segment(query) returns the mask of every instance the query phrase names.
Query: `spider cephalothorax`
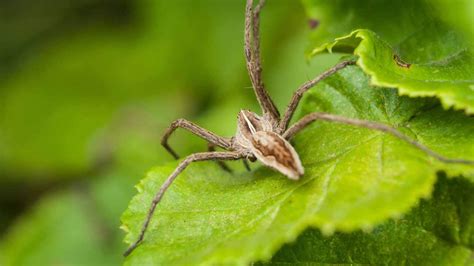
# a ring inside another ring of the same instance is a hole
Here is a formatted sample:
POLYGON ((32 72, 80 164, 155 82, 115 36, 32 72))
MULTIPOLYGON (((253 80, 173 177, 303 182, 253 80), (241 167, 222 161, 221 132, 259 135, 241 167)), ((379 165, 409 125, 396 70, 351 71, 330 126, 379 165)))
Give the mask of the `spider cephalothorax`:
POLYGON ((162 139, 162 144, 176 159, 180 158, 168 144, 168 137, 178 128, 183 128, 208 141, 210 151, 191 154, 184 159, 170 175, 154 197, 138 238, 128 249, 124 255, 130 254, 143 239, 156 207, 169 187, 177 176, 192 162, 211 160, 218 161, 225 170, 231 171, 222 161, 243 159, 247 167, 247 160, 253 161, 258 160, 266 166, 273 168, 293 180, 298 180, 304 173, 304 168, 297 153, 289 141, 292 137, 311 123, 317 120, 322 120, 340 123, 382 131, 393 135, 409 143, 433 157, 443 162, 452 163, 474 164, 473 161, 458 159, 450 159, 436 153, 416 141, 409 138, 390 126, 380 123, 355 119, 324 113, 310 113, 289 127, 289 123, 304 93, 320 81, 349 65, 355 64, 355 61, 343 61, 311 80, 303 84, 292 96, 283 116, 280 116, 279 112, 265 88, 261 76, 262 68, 260 58, 259 33, 259 16, 265 0, 261 0, 255 7, 252 0, 247 0, 245 22, 244 49, 247 68, 252 85, 262 112, 262 116, 247 110, 240 111, 237 120, 237 131, 234 137, 228 138, 220 136, 184 119, 175 120, 166 131, 162 139), (221 152, 213 151, 216 146, 226 150, 221 152))

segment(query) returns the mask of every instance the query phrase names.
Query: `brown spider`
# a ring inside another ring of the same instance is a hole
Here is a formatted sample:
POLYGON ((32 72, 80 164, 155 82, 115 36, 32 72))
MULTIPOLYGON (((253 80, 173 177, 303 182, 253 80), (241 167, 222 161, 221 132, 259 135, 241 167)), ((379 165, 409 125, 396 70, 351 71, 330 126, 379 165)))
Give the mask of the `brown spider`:
POLYGON ((304 173, 304 169, 297 153, 289 141, 292 137, 311 123, 317 120, 323 120, 340 123, 382 131, 393 135, 407 142, 442 162, 453 163, 474 164, 474 161, 458 159, 450 159, 436 153, 425 146, 407 137, 395 129, 385 124, 355 119, 324 113, 311 113, 305 116, 290 127, 289 123, 304 93, 320 81, 349 65, 353 65, 356 61, 343 61, 299 87, 292 97, 282 118, 265 88, 261 78, 262 67, 260 58, 259 29, 259 15, 265 1, 261 0, 254 8, 253 0, 247 0, 245 15, 245 53, 247 69, 259 104, 262 110, 262 116, 247 110, 241 110, 237 117, 237 131, 235 136, 230 138, 221 137, 185 119, 179 119, 173 122, 166 131, 161 142, 165 149, 177 159, 180 158, 167 142, 170 135, 178 128, 183 128, 209 142, 209 151, 189 155, 182 161, 166 180, 154 197, 137 240, 125 251, 124 256, 128 256, 138 245, 143 239, 148 226, 156 207, 169 187, 178 175, 192 162, 212 160, 218 161, 225 170, 229 170, 222 161, 243 159, 248 170, 247 159, 251 161, 258 160, 266 166, 273 168, 293 180, 298 180, 304 173), (214 151, 215 146, 225 149, 224 153, 214 151))

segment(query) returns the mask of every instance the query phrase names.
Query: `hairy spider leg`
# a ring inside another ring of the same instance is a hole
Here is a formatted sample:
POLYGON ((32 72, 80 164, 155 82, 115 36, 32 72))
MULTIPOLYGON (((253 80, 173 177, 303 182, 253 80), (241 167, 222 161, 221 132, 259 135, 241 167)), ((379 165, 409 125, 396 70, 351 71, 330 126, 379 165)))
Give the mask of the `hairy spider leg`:
POLYGON ((300 86, 294 93, 280 122, 279 127, 279 131, 278 133, 282 134, 288 127, 291 119, 295 111, 298 106, 301 99, 305 92, 306 92, 313 87, 322 80, 330 76, 340 70, 350 65, 354 65, 356 62, 352 60, 346 60, 348 61, 343 61, 337 64, 316 77, 300 86))
POLYGON ((449 163, 458 163, 463 164, 474 165, 474 161, 462 159, 456 159, 448 158, 435 152, 424 145, 408 137, 396 129, 385 124, 371 121, 355 119, 326 113, 310 113, 302 118, 289 128, 283 135, 283 137, 289 140, 295 135, 311 123, 317 120, 322 120, 356 126, 371 129, 388 133, 410 144, 420 150, 442 162, 449 163))
POLYGON ((174 131, 178 128, 182 128, 206 140, 214 145, 222 148, 228 150, 231 148, 231 140, 220 136, 189 121, 184 119, 178 119, 171 123, 171 124, 167 129, 164 134, 161 141, 162 146, 176 159, 179 158, 178 154, 170 147, 168 143, 168 139, 174 131))
POLYGON ((246 168, 247 171, 251 171, 251 169, 249 163, 247 159, 243 159, 243 163, 245 168, 246 168))
MULTIPOLYGON (((225 162, 221 161, 216 161, 221 168, 225 171, 232 173, 233 172, 232 170, 225 162)), ((251 169, 249 163, 247 159, 242 159, 243 164, 245 168, 247 171, 251 171, 251 169)), ((208 151, 215 151, 215 149, 216 145, 212 144, 213 143, 208 143, 208 151)))
POLYGON ((246 6, 245 17, 244 44, 244 49, 247 68, 251 82, 259 104, 264 115, 268 117, 273 123, 278 123, 280 116, 279 111, 266 90, 262 78, 262 70, 260 54, 260 39, 259 35, 260 19, 260 12, 264 5, 265 1, 261 0, 253 9, 253 0, 247 0, 246 6))
MULTIPOLYGON (((232 171, 226 163, 222 161, 219 160, 215 162, 225 171, 231 173, 232 171)), ((209 142, 208 145, 208 150, 209 152, 213 152, 216 151, 216 145, 212 143, 209 142)))
POLYGON ((243 158, 244 154, 239 153, 235 152, 204 152, 192 154, 187 157, 181 162, 166 180, 155 195, 148 211, 147 216, 142 226, 138 239, 125 251, 124 256, 128 256, 143 240, 147 229, 155 211, 156 207, 161 200, 164 194, 176 178, 190 163, 199 161, 218 160, 237 160, 243 158))

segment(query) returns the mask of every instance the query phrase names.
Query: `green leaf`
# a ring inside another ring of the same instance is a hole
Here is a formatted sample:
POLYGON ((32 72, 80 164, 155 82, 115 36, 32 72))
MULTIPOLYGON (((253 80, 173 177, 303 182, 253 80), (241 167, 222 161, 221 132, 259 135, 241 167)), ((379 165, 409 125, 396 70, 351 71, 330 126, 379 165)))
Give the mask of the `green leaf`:
MULTIPOLYGON (((167 43, 164 48, 151 45, 146 51, 137 48, 121 53, 121 60, 134 62, 137 67, 127 70, 130 75, 114 75, 115 69, 110 68, 104 63, 96 67, 85 66, 93 73, 98 69, 105 72, 97 74, 98 79, 118 79, 115 85, 119 92, 121 87, 142 79, 145 72, 150 71, 148 88, 160 94, 161 101, 152 97, 127 103, 116 112, 106 126, 94 133, 94 140, 87 146, 113 152, 114 158, 113 168, 98 176, 84 175, 84 183, 89 189, 88 197, 84 198, 82 189, 63 188, 49 192, 14 221, 5 221, 9 226, 0 246, 0 265, 52 265, 57 264, 118 265, 123 260, 122 253, 127 246, 122 242, 123 232, 119 229, 118 218, 135 192, 133 185, 151 165, 173 158, 158 144, 164 128, 183 111, 181 106, 185 106, 186 113, 195 113, 183 116, 217 133, 231 134, 235 133, 235 122, 223 123, 236 114, 242 107, 257 106, 245 69, 242 51, 243 40, 240 32, 229 30, 242 27, 244 3, 237 3, 240 7, 232 10, 232 18, 227 3, 217 6, 215 1, 208 1, 210 8, 202 3, 183 6, 182 3, 172 4, 156 1, 162 6, 161 13, 167 20, 154 22, 153 30, 160 28, 159 32, 173 33, 181 37, 160 38, 167 43), (202 44, 208 46, 208 51, 188 40, 197 37, 209 39, 194 28, 206 28, 213 32, 212 38, 202 44), (163 61, 178 74, 163 78, 154 65, 159 61, 163 61), (212 94, 202 107, 196 94, 202 93, 212 88, 212 94), (213 13, 212 23, 202 18, 209 12, 213 13), (142 143, 137 134, 154 140, 142 143), (97 229, 102 227, 108 230, 105 238, 97 229), (189 20, 195 21, 192 28, 186 23, 175 22, 189 20), (238 64, 229 62, 229 57, 236 58, 238 64), (193 38, 185 32, 193 30, 193 38), (225 67, 222 63, 223 53, 226 59, 225 67), (200 14, 196 14, 195 8, 200 8, 200 14), (163 94, 162 88, 166 89, 166 95, 163 94), (196 59, 190 63, 189 57, 196 59), (187 97, 186 93, 195 93, 187 97)), ((275 48, 282 56, 269 58, 264 62, 266 76, 279 79, 268 83, 275 93, 285 93, 280 98, 285 104, 291 91, 283 89, 296 87, 306 79, 305 72, 318 72, 328 66, 308 69, 303 59, 306 37, 306 33, 293 31, 288 35, 289 20, 294 21, 296 17, 303 23, 304 18, 288 10, 297 7, 299 3, 295 2, 290 5, 270 5, 265 10, 262 32, 266 37, 261 52, 272 54, 275 48), (295 62, 291 69, 287 69, 288 61, 295 62), (278 46, 271 39, 278 39, 278 46)), ((181 155, 205 149, 206 143, 181 129, 171 139, 171 143, 181 155)), ((69 152, 71 157, 76 156, 77 149, 82 150, 84 146, 74 145, 57 152, 58 139, 49 149, 46 144, 36 151, 49 159, 61 159, 60 153, 69 152)), ((96 53, 82 48, 83 42, 78 40, 77 49, 70 48, 69 53, 95 54, 90 56, 99 60, 100 54, 117 53, 109 49, 96 48, 96 53)), ((78 130, 76 124, 89 121, 59 119, 55 121, 67 123, 65 128, 44 126, 51 132, 78 130)), ((43 113, 24 110, 25 117, 43 117, 43 113)), ((60 160, 48 165, 52 171, 63 165, 60 160)), ((57 58, 54 54, 45 56, 67 61, 72 55, 57 58)), ((1 186, 3 190, 15 193, 10 186, 1 186)), ((114 60, 115 56, 110 56, 111 64, 121 68, 114 60)), ((54 106, 47 107, 54 112, 63 110, 54 106)), ((18 115, 21 105, 17 104, 16 111, 9 113, 18 115)), ((5 152, 12 156, 11 150, 0 149, 0 153, 5 152)), ((31 141, 41 144, 42 137, 31 141)), ((26 164, 24 170, 31 170, 31 165, 26 164)), ((153 19, 164 18, 153 13, 153 19)), ((0 210, 0 223, 4 224, 2 214, 0 210)), ((22 127, 16 127, 13 131, 21 131, 22 127)), ((58 47, 58 53, 67 49, 58 47)), ((329 55, 335 62, 337 56, 329 55)), ((125 41, 113 41, 119 45, 125 41)), ((57 178, 54 176, 42 176, 46 178, 57 178)), ((14 138, 22 138, 11 133, 14 138)), ((243 168, 241 162, 235 164, 243 168)), ((0 169, 1 176, 6 173, 0 169)))
POLYGON ((314 263, 360 264, 381 265, 467 265, 474 246, 474 185, 465 179, 460 178, 448 180, 441 177, 437 184, 431 200, 422 200, 419 206, 402 219, 389 221, 377 227, 370 233, 359 231, 349 234, 337 233, 330 237, 325 237, 319 230, 309 229, 303 233, 294 244, 285 245, 272 259, 270 265, 314 263))
MULTIPOLYGON (((146 264, 247 264, 253 261, 270 259, 273 253, 285 243, 293 241, 308 226, 321 228, 325 234, 330 234, 336 230, 351 231, 362 228, 369 229, 391 217, 397 217, 406 212, 422 198, 431 194, 437 171, 444 170, 450 173, 473 174, 473 167, 443 164, 396 138, 379 132, 319 121, 302 132, 294 141, 306 169, 306 175, 299 181, 291 181, 269 169, 259 168, 251 173, 231 174, 223 172, 213 163, 197 163, 190 166, 174 183, 158 207, 144 241, 126 260, 127 265, 146 264)), ((393 89, 372 89, 368 83, 368 78, 358 67, 354 66, 339 72, 314 88, 305 101, 302 112, 323 111, 387 123, 443 154, 468 159, 474 159, 473 141, 471 133, 474 128, 474 118, 467 118, 461 113, 453 111, 443 111, 434 99, 413 99, 398 96, 393 89), (456 136, 450 136, 455 131, 456 136)), ((123 228, 127 233, 125 240, 128 244, 136 239, 154 194, 177 164, 176 163, 152 169, 137 187, 139 192, 133 199, 122 217, 123 228)))
MULTIPOLYGON (((443 19, 437 17, 443 12, 435 12, 436 8, 427 1, 402 1, 405 3, 385 1, 364 5, 349 1, 338 1, 337 3, 325 4, 320 1, 310 1, 305 1, 309 17, 321 19, 321 28, 317 28, 312 35, 311 56, 326 50, 338 52, 353 53, 359 56, 358 64, 372 77, 371 81, 373 85, 398 88, 401 94, 413 97, 428 96, 437 96, 446 108, 464 109, 468 114, 474 113, 474 57, 472 48, 474 42, 458 31, 452 25, 445 23, 443 19), (344 19, 337 19, 345 14, 352 14, 344 19), (360 30, 366 28, 371 30, 360 30)), ((455 9, 459 10, 458 5, 452 5, 455 9)))
MULTIPOLYGON (((330 77, 325 80, 324 85, 311 90, 303 107, 303 113, 318 111, 327 112, 344 116, 384 122, 397 128, 408 136, 416 139, 438 153, 453 158, 472 159, 474 154, 474 139, 471 133, 474 129, 474 117, 467 117, 458 111, 444 110, 438 106, 438 102, 432 98, 411 99, 404 96, 398 97, 395 89, 380 89, 381 91, 369 91, 377 87, 369 86, 369 77, 363 74, 358 67, 350 67, 345 71, 341 71, 335 76, 330 77)), ((322 137, 302 134, 298 136, 295 142, 297 148, 302 143, 300 154, 312 159, 310 163, 315 163, 325 157, 325 153, 330 153, 333 148, 329 143, 334 142, 340 142, 342 137, 349 145, 359 145, 363 138, 357 138, 358 132, 373 132, 368 134, 369 138, 380 133, 327 123, 313 125, 316 131, 333 132, 339 128, 345 129, 349 128, 351 134, 355 134, 351 144, 346 136, 335 138, 321 133, 322 137), (304 144, 310 141, 314 142, 310 147, 304 144), (298 142, 299 137, 303 140, 298 142)), ((437 169, 448 172, 449 176, 463 175, 474 180, 474 167, 460 164, 443 164, 429 158, 433 165, 436 165, 437 169)), ((394 161, 399 161, 401 157, 395 154, 394 161)), ((407 147, 404 143, 401 150, 407 147)), ((355 163, 359 160, 355 158, 355 163)), ((383 149, 389 148, 384 146, 383 149)))
MULTIPOLYGON (((474 113, 474 55, 468 50, 461 47, 445 57, 437 54, 439 46, 435 45, 428 47, 420 46, 420 49, 433 50, 429 58, 424 58, 424 54, 413 53, 400 56, 404 51, 398 52, 373 32, 368 30, 357 30, 347 36, 339 38, 334 42, 315 48, 312 54, 317 54, 323 50, 336 51, 350 47, 353 49, 355 55, 359 56, 357 63, 362 69, 372 77, 371 81, 373 85, 385 87, 396 87, 401 95, 407 95, 412 97, 425 96, 437 96, 446 108, 465 109, 467 113, 474 113)), ((410 48, 424 36, 417 36, 407 40, 399 46, 405 49, 410 48)), ((432 32, 436 32, 433 28, 432 32)), ((444 39, 440 38, 440 42, 444 39)))

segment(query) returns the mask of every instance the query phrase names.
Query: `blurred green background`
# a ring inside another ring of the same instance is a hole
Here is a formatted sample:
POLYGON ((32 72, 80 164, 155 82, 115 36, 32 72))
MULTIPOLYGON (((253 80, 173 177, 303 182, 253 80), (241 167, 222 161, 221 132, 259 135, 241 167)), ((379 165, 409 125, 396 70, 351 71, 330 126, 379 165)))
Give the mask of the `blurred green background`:
MULTIPOLYGON (((243 53, 244 0, 167 1, 127 0, 7 0, 0 3, 0 265, 63 265, 84 264, 89 265, 120 264, 126 246, 122 243, 123 233, 120 229, 120 216, 135 193, 134 186, 149 169, 172 159, 158 143, 165 128, 176 118, 184 117, 220 134, 230 136, 235 132, 237 111, 242 108, 258 110, 246 71, 243 53)), ((274 0, 268 2, 262 14, 262 43, 264 79, 270 92, 280 109, 285 106, 292 92, 302 83, 336 62, 338 55, 324 55, 309 64, 304 57, 309 27, 300 1, 274 0)), ((182 154, 204 150, 207 143, 179 130, 170 142, 182 154)))

